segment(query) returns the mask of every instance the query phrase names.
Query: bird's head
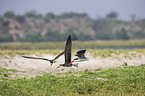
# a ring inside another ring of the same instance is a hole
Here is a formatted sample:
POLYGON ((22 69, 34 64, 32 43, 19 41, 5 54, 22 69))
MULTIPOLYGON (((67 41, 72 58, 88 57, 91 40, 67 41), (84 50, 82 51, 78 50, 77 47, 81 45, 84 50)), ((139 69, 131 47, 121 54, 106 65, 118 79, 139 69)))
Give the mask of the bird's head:
POLYGON ((56 63, 56 61, 52 60, 50 62, 52 67, 53 63, 56 63))

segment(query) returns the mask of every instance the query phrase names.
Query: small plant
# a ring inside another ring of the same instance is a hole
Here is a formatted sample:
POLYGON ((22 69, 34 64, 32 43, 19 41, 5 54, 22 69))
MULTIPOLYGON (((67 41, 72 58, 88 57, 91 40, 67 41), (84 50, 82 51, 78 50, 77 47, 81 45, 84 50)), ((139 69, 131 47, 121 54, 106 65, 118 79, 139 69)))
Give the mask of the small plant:
POLYGON ((8 74, 6 73, 3 74, 4 77, 8 77, 8 74))

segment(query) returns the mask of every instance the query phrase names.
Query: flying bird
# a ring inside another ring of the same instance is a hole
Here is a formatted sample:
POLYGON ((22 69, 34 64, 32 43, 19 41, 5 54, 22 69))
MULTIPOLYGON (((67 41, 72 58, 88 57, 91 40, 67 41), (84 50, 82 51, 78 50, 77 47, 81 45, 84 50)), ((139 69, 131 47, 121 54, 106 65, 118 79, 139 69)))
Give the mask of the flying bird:
MULTIPOLYGON (((58 62, 54 60, 58 59, 61 55, 62 55, 66 52, 64 51, 62 52, 56 56, 53 60, 48 59, 39 57, 35 57, 23 56, 21 57, 32 59, 37 59, 49 61, 51 64, 52 67, 52 64, 58 62)), ((75 44, 74 42, 73 46, 75 44)))
POLYGON ((64 53, 65 59, 65 63, 64 64, 60 64, 57 68, 64 67, 70 67, 75 66, 73 67, 78 67, 78 62, 77 64, 73 64, 73 62, 71 62, 71 50, 72 44, 71 35, 69 35, 68 39, 67 39, 64 53))
POLYGON ((88 57, 87 59, 85 55, 86 50, 80 50, 76 52, 75 56, 79 57, 77 58, 73 58, 75 59, 71 62, 77 62, 88 61, 88 57))
POLYGON ((55 60, 59 58, 60 56, 64 54, 64 51, 62 52, 56 56, 53 60, 50 60, 45 58, 33 57, 23 56, 21 57, 32 59, 37 59, 49 61, 51 63, 51 67, 53 63, 57 63, 56 62, 55 60))
POLYGON ((79 51, 74 55, 78 57, 78 58, 82 58, 82 59, 86 58, 84 54, 85 54, 86 50, 81 50, 79 51))

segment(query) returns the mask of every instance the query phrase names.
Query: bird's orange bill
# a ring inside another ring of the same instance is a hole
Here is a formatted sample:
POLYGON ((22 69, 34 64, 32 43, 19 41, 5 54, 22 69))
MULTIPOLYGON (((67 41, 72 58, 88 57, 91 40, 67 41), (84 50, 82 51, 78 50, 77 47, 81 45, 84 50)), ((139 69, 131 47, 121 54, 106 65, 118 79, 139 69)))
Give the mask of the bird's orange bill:
POLYGON ((70 64, 71 64, 75 61, 74 60, 69 63, 70 64))
POLYGON ((59 65, 56 69, 60 68, 60 67, 59 65))

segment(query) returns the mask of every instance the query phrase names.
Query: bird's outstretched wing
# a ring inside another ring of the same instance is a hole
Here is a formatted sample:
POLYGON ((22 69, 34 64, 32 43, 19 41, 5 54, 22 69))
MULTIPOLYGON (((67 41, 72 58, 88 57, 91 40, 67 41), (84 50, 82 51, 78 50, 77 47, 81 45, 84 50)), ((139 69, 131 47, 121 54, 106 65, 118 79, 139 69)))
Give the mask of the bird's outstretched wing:
POLYGON ((87 50, 81 50, 79 51, 74 55, 77 56, 80 58, 85 58, 85 55, 84 55, 86 51, 87 50))
POLYGON ((42 60, 51 61, 53 61, 45 58, 43 58, 33 57, 23 56, 21 57, 32 59, 39 59, 42 60))
POLYGON ((70 34, 66 42, 65 51, 65 65, 71 65, 69 64, 71 61, 71 51, 72 43, 71 36, 70 34))
POLYGON ((65 51, 62 52, 56 56, 53 60, 59 59, 58 58, 62 55, 63 55, 65 51))
POLYGON ((87 51, 85 50, 80 50, 76 53, 79 54, 83 54, 87 51))

